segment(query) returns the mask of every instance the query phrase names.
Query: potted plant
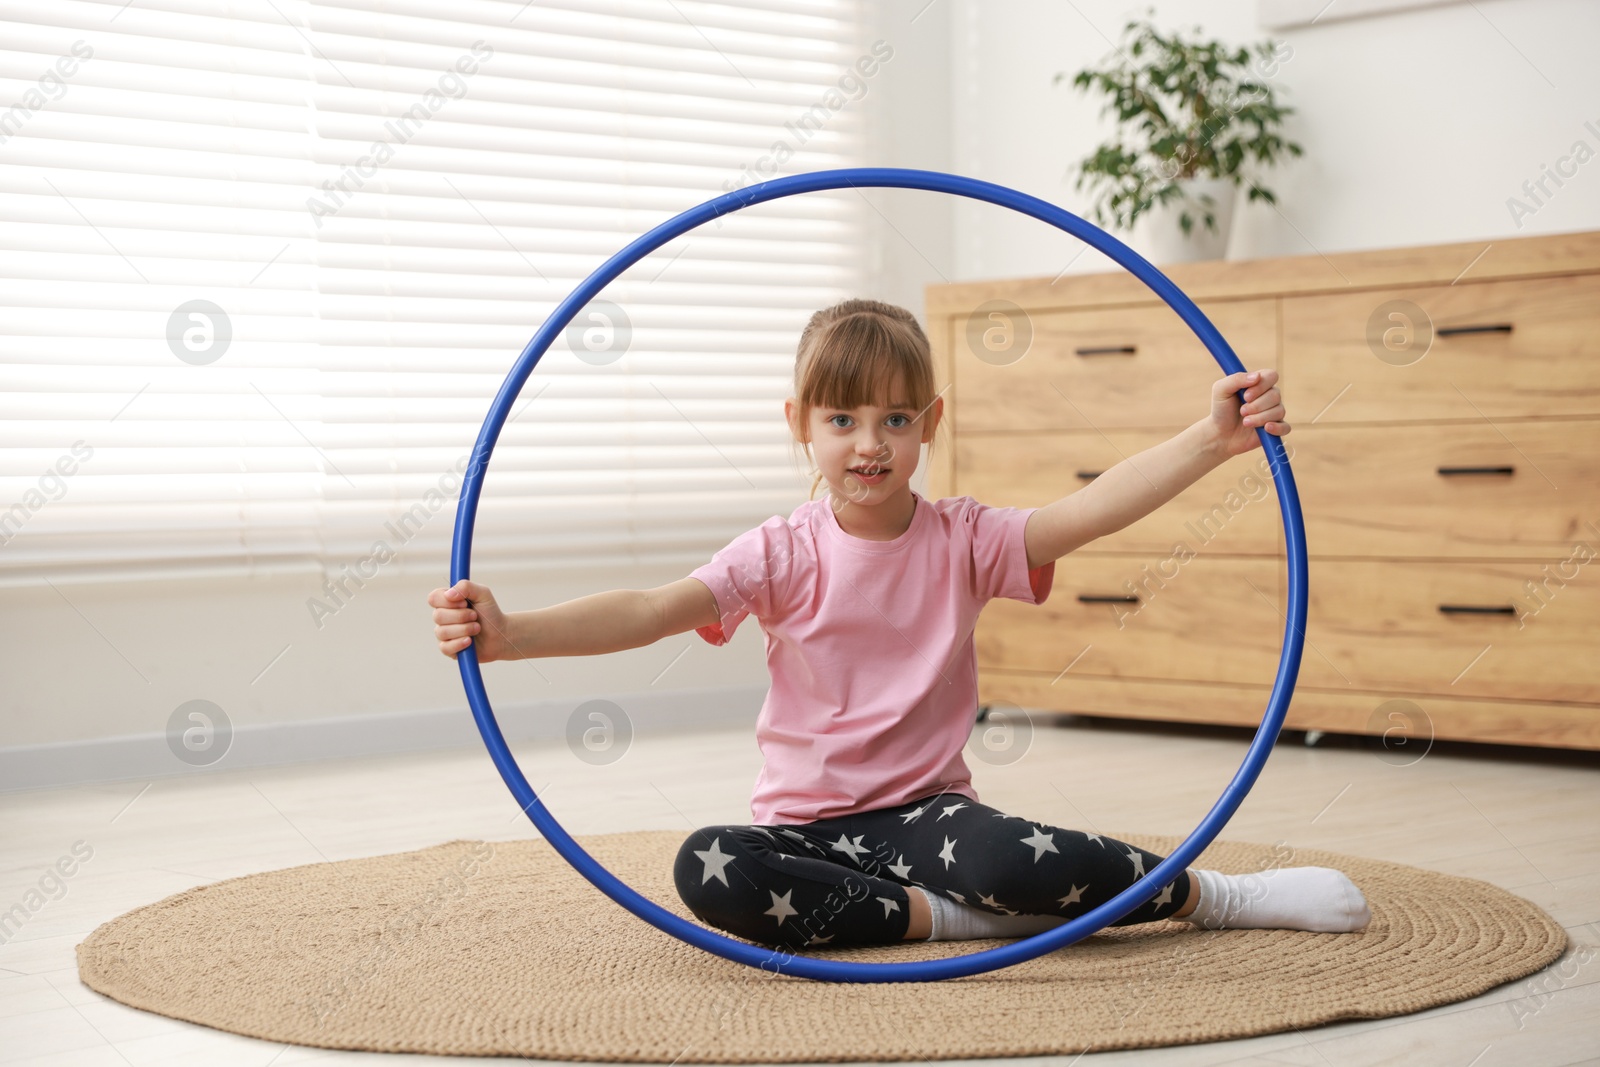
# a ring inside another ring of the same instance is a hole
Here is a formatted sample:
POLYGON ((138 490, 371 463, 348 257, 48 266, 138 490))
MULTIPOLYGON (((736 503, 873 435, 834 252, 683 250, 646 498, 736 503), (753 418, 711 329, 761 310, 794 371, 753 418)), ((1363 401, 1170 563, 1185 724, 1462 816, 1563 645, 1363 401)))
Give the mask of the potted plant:
MULTIPOLYGON (((1238 186, 1248 185, 1248 198, 1274 204, 1277 198, 1243 170, 1248 159, 1270 167, 1288 155, 1302 156, 1301 145, 1284 140, 1275 129, 1293 109, 1277 105, 1269 81, 1293 52, 1286 43, 1267 42, 1231 51, 1219 41, 1184 41, 1179 33, 1164 37, 1152 24, 1135 20, 1126 24, 1123 45, 1104 69, 1084 69, 1071 77, 1078 90, 1098 88, 1112 97, 1102 114, 1114 111, 1131 145, 1121 139, 1100 146, 1078 163, 1077 190, 1087 184, 1101 191, 1091 217, 1099 225, 1130 231, 1147 214, 1155 223, 1147 235, 1158 262, 1219 258, 1225 253, 1238 186), (1195 221, 1202 221, 1205 232, 1194 238, 1195 221), (1182 235, 1173 234, 1172 214, 1182 235)), ((1056 85, 1069 75, 1062 71, 1052 81, 1056 85)))

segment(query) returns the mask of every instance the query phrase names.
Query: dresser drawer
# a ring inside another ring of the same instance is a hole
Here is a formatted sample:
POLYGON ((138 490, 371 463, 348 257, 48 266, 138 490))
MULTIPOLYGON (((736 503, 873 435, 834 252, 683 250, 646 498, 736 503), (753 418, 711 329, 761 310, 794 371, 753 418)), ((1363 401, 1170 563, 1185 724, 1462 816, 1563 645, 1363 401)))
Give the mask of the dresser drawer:
POLYGON ((1310 561, 1307 643, 1299 681, 1306 686, 1381 691, 1393 695, 1430 694, 1526 701, 1600 702, 1600 537, 1589 532, 1567 551, 1545 563, 1443 563, 1412 561, 1310 561))
POLYGON ((1600 513, 1600 420, 1478 422, 1470 424, 1370 427, 1309 426, 1290 434, 1298 446, 1291 460, 1303 504, 1309 552, 1314 555, 1349 555, 1543 559, 1566 555, 1575 538, 1591 536, 1582 523, 1600 513))
POLYGON ((980 667, 1047 672, 1053 677, 1070 668, 1072 675, 1270 684, 1275 676, 1285 623, 1282 612, 1278 561, 1197 555, 1185 561, 1163 555, 1087 556, 1073 553, 1057 561, 1052 591, 1042 606, 995 598, 985 609, 974 635, 980 667))
MULTIPOLYGON (((1080 675, 1076 669, 1063 676, 990 669, 979 678, 979 704, 1010 704, 1030 710, 1119 718, 1226 724, 1255 728, 1264 717, 1271 685, 1195 685, 1156 680, 1108 678, 1080 675)), ((1431 695, 1413 699, 1425 718, 1418 718, 1418 736, 1446 740, 1600 749, 1600 712, 1583 704, 1509 702, 1431 695)), ((1314 688, 1297 684, 1283 728, 1379 736, 1398 725, 1383 709, 1393 694, 1314 688)), ((1403 765, 1408 757, 1396 746, 1385 753, 1403 765)))
POLYGON ((1600 274, 1542 278, 1291 297, 1283 299, 1283 391, 1292 403, 1290 421, 1303 425, 1316 416, 1317 424, 1562 415, 1600 415, 1600 274), (1421 310, 1425 319, 1401 304, 1399 300, 1421 310), (1392 347, 1383 342, 1386 328, 1392 347))
MULTIPOLYGON (((994 430, 1013 431, 1144 427, 1180 429, 1207 415, 1209 385, 1224 375, 1212 355, 1171 308, 1163 303, 1150 306, 1028 313, 1026 324, 996 321, 997 348, 980 358, 984 321, 958 315, 949 322, 955 398, 951 405, 957 433, 994 430), (1031 341, 1020 359, 1009 356, 1007 345, 1020 346, 1024 329, 1031 329, 1031 341)), ((1276 367, 1276 300, 1214 302, 1200 307, 1247 368, 1276 367)))
MULTIPOLYGON (((1259 450, 1229 460, 1132 525, 1087 544, 1079 552, 1137 552, 1160 560, 1184 545, 1189 553, 1280 554, 1281 520, 1266 455, 1259 450)), ((1017 507, 1043 507, 1091 483, 1095 475, 1170 437, 1171 433, 1113 430, 1007 434, 962 433, 955 440, 955 495, 970 495, 980 500, 1000 500, 1017 507)), ((1284 440, 1293 464, 1292 435, 1284 440)))

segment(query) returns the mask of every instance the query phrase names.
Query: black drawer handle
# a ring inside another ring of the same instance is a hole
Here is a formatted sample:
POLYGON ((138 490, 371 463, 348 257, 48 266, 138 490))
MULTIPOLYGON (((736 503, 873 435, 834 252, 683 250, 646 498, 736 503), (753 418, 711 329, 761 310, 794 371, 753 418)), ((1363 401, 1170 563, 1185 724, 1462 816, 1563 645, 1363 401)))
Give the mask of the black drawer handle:
POLYGON ((1108 346, 1106 347, 1079 347, 1074 350, 1076 355, 1081 356, 1121 354, 1132 355, 1136 354, 1136 346, 1108 346))
POLYGON ((1107 595, 1079 594, 1076 599, 1081 603, 1140 603, 1140 597, 1131 595, 1107 595))
POLYGON ((1470 605, 1440 604, 1437 609, 1443 614, 1476 614, 1515 615, 1517 609, 1512 605, 1470 605))
POLYGON ((1437 473, 1443 476, 1466 475, 1513 475, 1516 467, 1508 465, 1506 466, 1468 466, 1450 467, 1442 466, 1437 468, 1437 473))
POLYGON ((1435 335, 1439 337, 1446 337, 1465 334, 1486 333, 1511 333, 1513 328, 1511 324, 1500 324, 1435 328, 1435 335))
POLYGON ((1091 481, 1100 476, 1104 472, 1098 471, 1080 470, 1076 472, 1076 477, 1081 480, 1087 481, 1091 481))

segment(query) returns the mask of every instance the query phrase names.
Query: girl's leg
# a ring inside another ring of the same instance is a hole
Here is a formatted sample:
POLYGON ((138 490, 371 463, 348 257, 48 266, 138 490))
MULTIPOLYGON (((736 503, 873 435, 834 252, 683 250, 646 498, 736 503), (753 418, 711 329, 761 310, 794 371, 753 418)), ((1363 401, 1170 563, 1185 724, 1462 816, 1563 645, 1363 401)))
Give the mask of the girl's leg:
POLYGON ((929 902, 922 891, 908 892, 910 902, 909 907, 910 916, 904 940, 927 940, 932 933, 932 916, 929 902))
MULTIPOLYGON (((859 860, 865 870, 943 894, 949 900, 1000 915, 1048 915, 1069 919, 1087 912, 1140 880, 1165 857, 1104 835, 1061 828, 1016 817, 958 794, 945 793, 893 808, 852 816, 851 832, 863 834, 864 852, 887 861, 871 865, 859 860)), ((1166 919, 1193 911, 1197 880, 1187 871, 1162 887, 1152 899, 1111 925, 1121 926, 1166 919)))
POLYGON ((1188 882, 1188 890, 1186 894, 1186 902, 1181 908, 1173 913, 1171 918, 1177 919, 1189 916, 1195 909, 1199 901, 1199 888, 1197 875, 1193 869, 1187 869, 1184 874, 1188 882))
MULTIPOLYGON (((906 886, 886 877, 862 871, 850 862, 850 852, 829 848, 827 830, 834 819, 796 826, 722 825, 704 827, 689 836, 681 846, 674 867, 674 879, 681 899, 701 921, 748 940, 796 951, 818 945, 888 944, 904 939, 913 898, 906 886)), ((926 912, 926 900, 917 901, 926 912)))
MULTIPOLYGON (((927 940, 932 932, 932 915, 928 900, 924 897, 924 892, 920 890, 910 894, 910 919, 905 939, 910 940, 927 940)), ((1192 913, 1198 903, 1198 889, 1197 878, 1193 870, 1187 870, 1185 876, 1189 883, 1189 891, 1187 900, 1183 907, 1170 917, 1178 920, 1192 913)))
MULTIPOLYGON (((1103 835, 1065 829, 1012 816, 959 795, 942 794, 907 805, 855 817, 854 827, 868 831, 860 840, 880 842, 896 859, 887 874, 930 892, 940 892, 951 901, 990 913, 989 920, 935 901, 930 927, 937 930, 943 915, 955 936, 1023 936, 1053 927, 1027 920, 1051 916, 1058 923, 1085 913, 1143 879, 1164 857, 1103 835)), ((1236 876, 1191 867, 1159 889, 1154 897, 1110 925, 1121 926, 1166 919, 1181 919, 1211 928, 1275 928, 1345 933, 1366 928, 1372 914, 1360 890, 1340 871, 1323 867, 1290 867, 1236 876)))

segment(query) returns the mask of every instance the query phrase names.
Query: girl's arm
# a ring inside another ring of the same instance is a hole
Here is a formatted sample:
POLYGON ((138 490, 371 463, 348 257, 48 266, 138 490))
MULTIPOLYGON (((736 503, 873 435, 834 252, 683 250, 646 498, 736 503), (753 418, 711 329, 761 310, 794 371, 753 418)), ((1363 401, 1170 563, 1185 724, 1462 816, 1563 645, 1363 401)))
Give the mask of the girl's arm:
POLYGON ((1079 490, 1031 514, 1025 530, 1029 569, 1040 567, 1096 539, 1126 527, 1168 501, 1225 460, 1259 446, 1256 427, 1281 437, 1289 431, 1274 369, 1232 374, 1213 383, 1210 414, 1167 440, 1118 463, 1079 490), (1235 394, 1242 387, 1245 391, 1243 403, 1235 394))
MULTIPOLYGON (((502 612, 487 585, 464 579, 452 587, 435 589, 429 595, 440 651, 453 659, 466 646, 475 644, 479 663, 529 658, 604 654, 648 645, 665 636, 663 612, 652 591, 622 589, 605 591, 546 608, 515 612, 502 612)), ((715 603, 707 586, 694 582, 710 605, 714 617, 715 603)))

